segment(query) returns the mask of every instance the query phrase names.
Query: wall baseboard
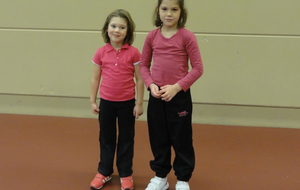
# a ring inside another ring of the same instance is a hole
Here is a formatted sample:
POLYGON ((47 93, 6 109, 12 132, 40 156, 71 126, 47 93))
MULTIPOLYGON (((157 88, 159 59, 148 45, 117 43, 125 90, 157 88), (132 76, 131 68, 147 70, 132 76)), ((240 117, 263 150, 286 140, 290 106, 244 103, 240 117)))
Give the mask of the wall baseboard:
MULTIPOLYGON (((300 128, 300 109, 295 108, 265 107, 253 106, 225 105, 207 104, 195 103, 193 106, 193 123, 222 125, 241 126, 265 127, 288 128, 300 128)), ((43 115, 52 116, 70 117, 89 118, 98 118, 91 112, 89 98, 63 97, 38 96, 22 95, 16 95, 0 94, 0 113, 13 114, 43 115)), ((147 100, 144 103, 144 114, 138 119, 146 122, 147 100)))

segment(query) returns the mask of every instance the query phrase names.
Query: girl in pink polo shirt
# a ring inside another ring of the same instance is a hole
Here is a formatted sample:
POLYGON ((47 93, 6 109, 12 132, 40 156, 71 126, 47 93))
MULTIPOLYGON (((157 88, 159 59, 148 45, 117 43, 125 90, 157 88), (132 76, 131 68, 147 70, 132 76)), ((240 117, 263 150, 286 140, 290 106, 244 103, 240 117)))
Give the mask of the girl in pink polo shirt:
POLYGON ((146 86, 150 92, 147 113, 150 142, 154 160, 150 161, 150 165, 156 176, 151 179, 146 190, 165 190, 169 188, 167 180, 167 176, 172 167, 171 162, 171 147, 173 147, 175 154, 173 165, 177 179, 176 190, 190 190, 188 182, 191 178, 195 163, 195 158, 192 135, 192 103, 190 87, 203 73, 203 68, 201 56, 195 35, 184 27, 187 17, 187 13, 184 7, 184 0, 159 0, 154 15, 154 23, 158 28, 149 32, 146 38, 143 49, 140 67, 142 76, 146 86), (189 72, 189 67, 188 60, 190 60, 191 69, 189 72))
POLYGON ((113 167, 115 151, 117 151, 116 156, 116 163, 121 182, 121 190, 133 190, 132 168, 133 152, 134 147, 135 121, 143 112, 143 102, 144 84, 140 73, 139 66, 141 54, 137 48, 133 47, 135 24, 127 11, 120 9, 112 12, 107 18, 102 29, 102 36, 106 45, 98 49, 93 59, 94 64, 91 84, 90 99, 91 107, 94 114, 98 115, 100 130, 99 134, 100 150, 100 161, 98 165, 98 172, 89 186, 93 189, 101 189, 105 183, 109 181, 113 172, 113 167), (97 94, 100 86, 100 99, 99 108, 96 102, 97 94), (118 121, 118 139, 116 139, 117 134, 116 123, 118 121), (137 80, 135 85, 134 78, 137 80))

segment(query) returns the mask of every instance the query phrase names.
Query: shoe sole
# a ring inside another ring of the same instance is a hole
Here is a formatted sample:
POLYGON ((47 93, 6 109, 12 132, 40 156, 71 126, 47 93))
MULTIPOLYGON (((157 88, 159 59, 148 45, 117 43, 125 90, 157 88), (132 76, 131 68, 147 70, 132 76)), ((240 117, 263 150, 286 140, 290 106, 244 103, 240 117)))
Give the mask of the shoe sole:
POLYGON ((169 190, 169 183, 167 182, 165 186, 164 186, 162 190, 169 190))
POLYGON ((103 186, 99 188, 91 187, 89 187, 93 190, 98 190, 102 188, 103 188, 103 186))

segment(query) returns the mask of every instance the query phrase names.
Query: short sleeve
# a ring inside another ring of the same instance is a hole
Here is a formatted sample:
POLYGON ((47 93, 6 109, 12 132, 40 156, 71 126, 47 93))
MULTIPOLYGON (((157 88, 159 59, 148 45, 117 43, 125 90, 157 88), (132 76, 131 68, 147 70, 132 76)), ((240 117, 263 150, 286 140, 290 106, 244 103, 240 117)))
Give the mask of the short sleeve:
POLYGON ((141 56, 141 54, 137 48, 134 48, 133 55, 133 65, 137 65, 140 64, 141 56))
POLYGON ((102 65, 101 56, 101 48, 99 48, 96 52, 93 59, 92 58, 92 62, 96 65, 101 66, 102 65))

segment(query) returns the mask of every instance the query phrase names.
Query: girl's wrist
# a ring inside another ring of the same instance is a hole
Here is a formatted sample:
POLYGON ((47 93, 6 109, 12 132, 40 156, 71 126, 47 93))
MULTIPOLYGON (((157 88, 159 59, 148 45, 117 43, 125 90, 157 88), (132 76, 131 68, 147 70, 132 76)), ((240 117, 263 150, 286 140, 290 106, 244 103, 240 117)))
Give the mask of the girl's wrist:
POLYGON ((177 92, 180 92, 182 90, 181 86, 177 83, 174 85, 177 92))
POLYGON ((143 102, 136 102, 137 107, 138 106, 142 106, 143 104, 143 102))
POLYGON ((92 99, 90 99, 90 103, 92 104, 96 103, 96 100, 92 99))

